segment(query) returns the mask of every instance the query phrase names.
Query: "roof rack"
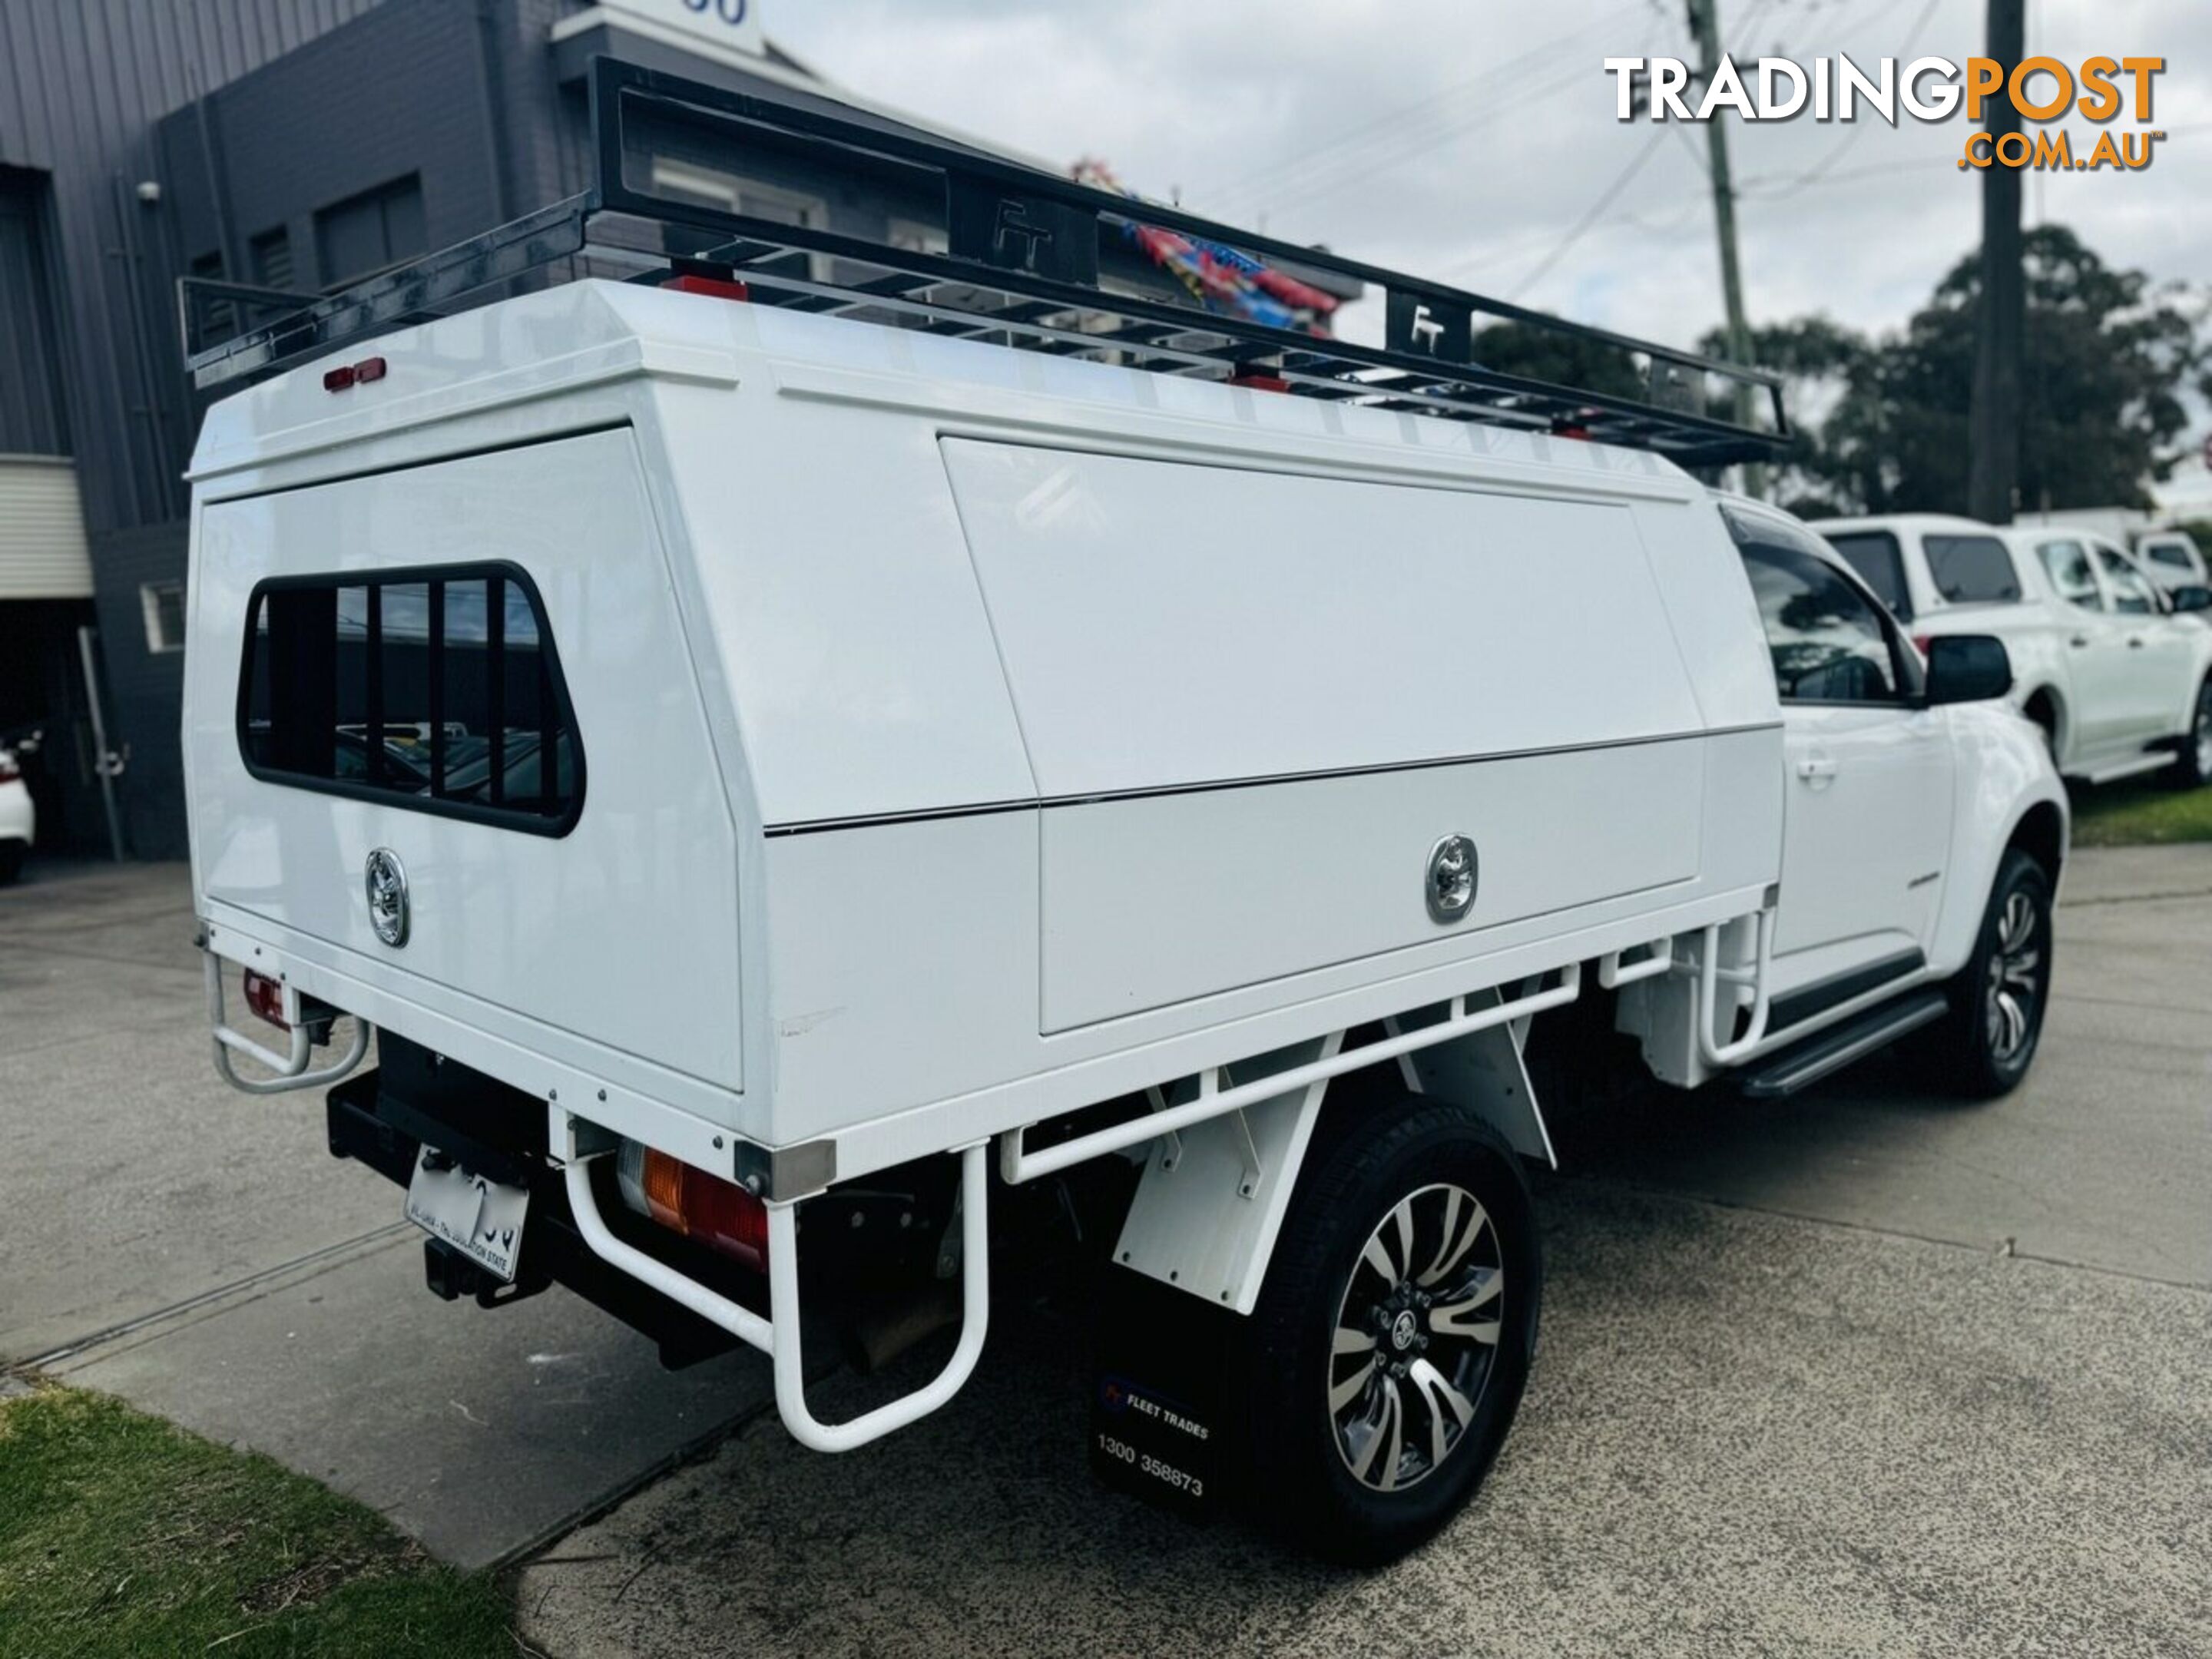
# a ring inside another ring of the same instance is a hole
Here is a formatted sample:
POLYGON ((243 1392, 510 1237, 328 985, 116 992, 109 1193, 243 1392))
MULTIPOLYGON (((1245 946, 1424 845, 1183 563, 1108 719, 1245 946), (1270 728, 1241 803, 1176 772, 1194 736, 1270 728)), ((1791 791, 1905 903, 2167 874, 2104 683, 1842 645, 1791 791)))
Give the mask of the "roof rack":
POLYGON ((819 100, 803 104, 738 93, 601 57, 591 65, 590 108, 596 181, 580 195, 322 297, 287 296, 244 285, 185 277, 179 284, 188 369, 200 389, 270 373, 292 360, 435 315, 479 290, 562 261, 653 283, 688 274, 743 280, 753 301, 1175 374, 1267 386, 1292 396, 1396 409, 1653 450, 1693 468, 1770 457, 1790 440, 1778 377, 1760 370, 1686 353, 1091 186, 819 100), (1101 282, 1101 246, 1144 231, 1170 231, 1236 264, 1237 256, 1382 290, 1384 343, 1366 345, 1183 300, 1110 289, 1101 282), (944 252, 866 240, 820 227, 780 223, 653 180, 663 156, 750 178, 789 176, 795 163, 874 175, 927 221, 935 212, 944 252), (1565 380, 1540 379, 1486 365, 1485 320, 1517 325, 1519 354, 1572 367, 1565 380), (210 318, 227 325, 289 303, 284 315, 203 347, 210 318))

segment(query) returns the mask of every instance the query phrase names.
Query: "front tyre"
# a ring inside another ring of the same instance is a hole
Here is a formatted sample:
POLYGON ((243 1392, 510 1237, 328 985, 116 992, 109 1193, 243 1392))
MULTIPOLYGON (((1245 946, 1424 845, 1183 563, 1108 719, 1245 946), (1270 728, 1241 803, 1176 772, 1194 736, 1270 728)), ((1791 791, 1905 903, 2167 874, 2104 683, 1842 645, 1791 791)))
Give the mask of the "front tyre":
POLYGON ((1949 985, 1953 1009, 1945 1028, 1957 1091, 1971 1098, 1992 1098, 2011 1091, 2026 1074, 2035 1053, 2048 1000, 2051 957, 2051 886, 2048 873, 2027 854, 2013 848, 2002 858, 1972 957, 1949 985))
POLYGON ((2198 689, 2188 731, 2184 734, 2175 763, 2166 775, 2173 785, 2181 788, 2195 788, 2212 781, 2212 675, 2198 689))
POLYGON ((1407 1095, 1346 1104, 1325 1121, 1280 1235, 1252 1325, 1251 1455, 1255 1489, 1269 1520, 1318 1556, 1364 1565, 1389 1561, 1431 1537, 1467 1503, 1492 1462, 1516 1413, 1533 1354, 1541 1287, 1540 1256, 1528 1191, 1516 1155, 1491 1129, 1457 1109, 1407 1095))

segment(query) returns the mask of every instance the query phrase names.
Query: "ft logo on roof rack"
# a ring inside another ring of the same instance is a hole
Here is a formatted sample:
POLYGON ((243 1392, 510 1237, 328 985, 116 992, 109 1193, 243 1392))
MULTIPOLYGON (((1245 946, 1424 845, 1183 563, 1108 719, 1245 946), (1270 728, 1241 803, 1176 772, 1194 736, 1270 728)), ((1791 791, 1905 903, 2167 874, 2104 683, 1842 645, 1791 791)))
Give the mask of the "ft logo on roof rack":
POLYGON ((1943 58, 1880 58, 1870 74, 1846 54, 1802 64, 1784 58, 1760 58, 1747 73, 1724 55, 1709 76, 1695 74, 1683 60, 1668 58, 1606 58, 1603 70, 1614 78, 1617 120, 1707 122, 1726 110, 1747 121, 1784 121, 1808 114, 1815 122, 1851 123, 1868 112, 1896 126, 1901 114, 1928 124, 1944 122, 1963 111, 1969 121, 1980 122, 1990 100, 2008 99, 2025 121, 2042 126, 2075 113, 2091 123, 2106 124, 2124 114, 2138 131, 2097 133, 2094 143, 2076 155, 2070 133, 1975 132, 1966 141, 1958 167, 2085 171, 2148 167, 2166 132, 2152 130, 2154 81, 2167 66, 2164 57, 2090 57, 2075 64, 2049 56, 2029 57, 2011 66, 1979 56, 1959 63, 1943 58))

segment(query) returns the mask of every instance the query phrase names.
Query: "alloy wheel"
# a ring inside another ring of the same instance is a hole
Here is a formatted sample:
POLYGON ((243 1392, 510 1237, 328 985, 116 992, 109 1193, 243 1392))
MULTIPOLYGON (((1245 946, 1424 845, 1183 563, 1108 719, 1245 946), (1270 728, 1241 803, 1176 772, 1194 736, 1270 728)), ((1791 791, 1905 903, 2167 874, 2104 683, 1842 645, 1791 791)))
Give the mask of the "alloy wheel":
POLYGON ((2035 1029, 2035 1017, 2041 994, 2042 948, 2038 934, 2038 911, 2029 894, 2015 890, 2007 897, 1999 921, 1996 947, 1990 957, 1985 988, 1984 1012, 1990 1055, 2001 1063, 2009 1063, 2022 1052, 2035 1029))
POLYGON ((1505 1291, 1501 1247, 1495 1221, 1475 1196, 1456 1184, 1439 1183, 1415 1190, 1385 1215, 1368 1237, 1339 1303, 1328 1370, 1328 1403, 1339 1452, 1352 1477, 1376 1492, 1401 1491, 1425 1479, 1443 1463, 1465 1435, 1496 1361, 1505 1291))

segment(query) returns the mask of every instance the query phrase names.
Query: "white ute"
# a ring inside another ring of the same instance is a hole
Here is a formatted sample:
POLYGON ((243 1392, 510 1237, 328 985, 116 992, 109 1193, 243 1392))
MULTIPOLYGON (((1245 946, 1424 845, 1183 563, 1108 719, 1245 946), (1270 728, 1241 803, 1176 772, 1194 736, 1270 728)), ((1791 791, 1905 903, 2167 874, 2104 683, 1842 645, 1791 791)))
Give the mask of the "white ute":
POLYGON ((1987 634, 2004 641, 2014 667, 2013 702, 2043 732, 2062 774, 2096 784, 2162 770, 2180 787, 2212 781, 2212 630, 2201 622, 2212 592, 2185 585, 2165 594, 2116 546, 2094 532, 2067 526, 1996 527, 1972 520, 1930 514, 1818 521, 1814 525, 1921 642, 1951 634, 1987 634))
MULTIPOLYGON (((1755 1094, 1784 1095, 1913 1030, 1970 1094, 2011 1088, 2037 1048, 2067 807, 2039 737, 2007 707, 2004 649, 1979 636, 1940 641, 1929 665, 1820 542, 1782 514, 1715 495, 1681 468, 1761 452, 1773 435, 1682 406, 1719 367, 1591 333, 1671 390, 1647 402, 1511 379, 1468 361, 1474 298, 1340 261, 1389 296, 1392 343, 1369 349, 1088 285, 1083 239, 1119 234, 1130 204, 1041 174, 810 115, 802 136, 943 179, 952 252, 906 252, 675 204, 721 262, 631 258, 641 281, 583 280, 396 330, 378 324, 514 270, 503 230, 197 355, 208 383, 316 353, 212 407, 196 454, 185 722, 195 887, 221 1067, 254 1091, 325 1086, 331 1146, 405 1186, 434 1289, 495 1305, 559 1281, 653 1335, 672 1363, 738 1342, 770 1354, 782 1421, 809 1447, 853 1448, 944 1404, 975 1364, 996 1280, 1075 1274, 1098 1327, 1093 1466, 1129 1488, 1190 1505, 1241 1492, 1314 1549, 1372 1561, 1425 1539, 1465 1503, 1504 1437, 1532 1361, 1541 1273, 1523 1164, 1552 1156, 1522 1051, 1571 1080, 1616 1044, 1680 1087, 1732 1072, 1755 1094), (933 1323, 960 1333, 935 1376, 840 1424, 808 1403, 801 1310, 880 1361, 933 1323)), ((679 117, 736 149, 776 110, 602 61, 593 73, 600 130, 679 117)), ((599 214, 654 207, 603 169, 592 192, 527 223, 534 253, 574 253, 599 214)), ((1158 209, 1161 223, 1283 259, 1315 257, 1158 209)))

